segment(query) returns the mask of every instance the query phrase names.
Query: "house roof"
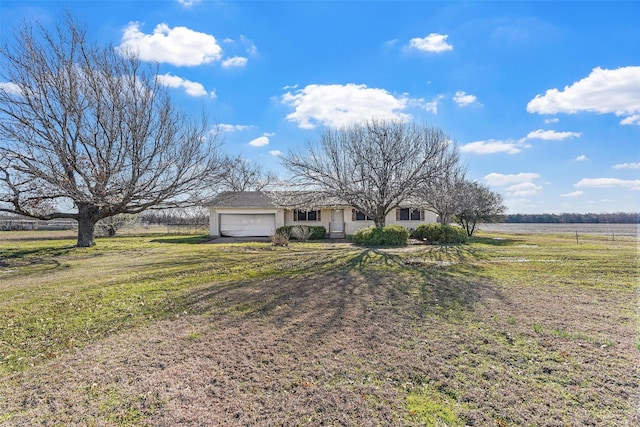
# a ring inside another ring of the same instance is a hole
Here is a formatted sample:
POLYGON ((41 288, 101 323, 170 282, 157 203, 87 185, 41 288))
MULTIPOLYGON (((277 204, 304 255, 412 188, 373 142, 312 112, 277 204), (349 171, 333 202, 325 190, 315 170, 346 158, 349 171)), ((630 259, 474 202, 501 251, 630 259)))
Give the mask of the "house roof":
MULTIPOLYGON (((207 206, 222 208, 295 208, 317 208, 324 207, 329 208, 340 207, 340 208, 351 206, 339 197, 322 195, 321 193, 307 192, 274 191, 270 192, 260 191, 248 191, 238 192, 229 191, 221 193, 208 203, 207 206)), ((415 207, 425 205, 419 199, 411 198, 402 203, 402 207, 415 207)))
POLYGON ((229 208, 272 208, 277 207, 271 196, 265 192, 259 191, 247 191, 239 192, 227 191, 219 194, 207 204, 211 206, 229 208))
POLYGON ((247 191, 239 192, 227 191, 219 194, 207 204, 209 206, 223 208, 250 208, 299 207, 303 206, 316 207, 342 207, 349 205, 337 197, 329 197, 318 194, 320 193, 306 192, 278 191, 267 192, 263 191, 247 191))

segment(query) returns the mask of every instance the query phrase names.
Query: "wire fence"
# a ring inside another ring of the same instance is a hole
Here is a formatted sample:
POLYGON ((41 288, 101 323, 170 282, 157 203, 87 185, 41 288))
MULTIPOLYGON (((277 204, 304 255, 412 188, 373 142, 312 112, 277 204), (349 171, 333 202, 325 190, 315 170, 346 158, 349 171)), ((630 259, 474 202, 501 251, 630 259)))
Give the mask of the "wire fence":
POLYGON ((168 223, 167 226, 167 233, 177 235, 194 235, 207 234, 209 231, 208 224, 195 224, 173 223, 168 223))

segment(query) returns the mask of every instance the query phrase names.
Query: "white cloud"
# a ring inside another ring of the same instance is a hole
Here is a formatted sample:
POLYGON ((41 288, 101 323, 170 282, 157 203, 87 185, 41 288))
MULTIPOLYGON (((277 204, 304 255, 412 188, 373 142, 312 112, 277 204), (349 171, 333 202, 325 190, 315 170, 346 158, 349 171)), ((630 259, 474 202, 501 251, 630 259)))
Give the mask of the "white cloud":
POLYGON ((501 186, 518 184, 530 182, 540 177, 539 173, 526 173, 510 174, 490 173, 483 178, 490 185, 501 186))
POLYGON ((629 163, 623 163, 612 166, 613 169, 640 169, 640 162, 633 162, 629 163))
POLYGON ((536 185, 533 181, 539 178, 540 174, 534 173, 502 174, 497 173, 490 173, 483 178, 489 185, 496 186, 505 187, 505 191, 508 196, 528 196, 537 194, 542 188, 542 186, 536 185))
POLYGON ((464 153, 485 154, 493 154, 498 153, 515 154, 520 153, 523 149, 532 147, 526 142, 532 139, 555 140, 561 140, 566 138, 577 137, 581 135, 579 132, 558 132, 551 130, 544 130, 540 129, 531 132, 524 138, 517 140, 513 140, 509 139, 504 141, 491 139, 472 142, 460 146, 460 152, 464 153))
POLYGON ((559 121, 559 119, 557 118, 548 118, 544 120, 544 123, 547 124, 558 123, 559 121))
POLYGON ((197 82, 194 82, 169 74, 159 75, 157 76, 159 83, 165 86, 176 88, 184 88, 186 93, 191 96, 197 97, 204 96, 209 96, 213 98, 216 96, 215 91, 207 92, 202 84, 197 82))
POLYGON ((196 4, 201 2, 201 0, 177 0, 179 3, 186 7, 189 7, 196 4))
POLYGON ((396 39, 389 40, 384 42, 383 44, 383 48, 388 49, 394 48, 398 43, 399 41, 400 40, 396 38, 396 39))
POLYGON ((531 182, 527 182, 525 183, 515 184, 508 187, 506 189, 507 194, 511 196, 528 196, 537 194, 542 188, 542 187, 531 182))
POLYGON ((289 121, 297 123, 299 127, 309 129, 313 128, 319 124, 334 127, 339 127, 374 118, 409 120, 411 115, 401 112, 411 105, 411 100, 405 96, 397 97, 383 89, 375 88, 370 88, 365 85, 358 85, 350 83, 345 85, 338 84, 326 85, 311 84, 302 89, 284 94, 281 99, 284 104, 294 107, 295 111, 286 116, 289 121))
POLYGON ((582 133, 578 132, 559 132, 552 130, 545 130, 540 129, 531 132, 527 135, 527 139, 557 140, 561 140, 569 138, 580 137, 582 133))
MULTIPOLYGON (((228 44, 227 48, 238 50, 242 49, 248 55, 253 56, 257 55, 258 51, 257 48, 252 40, 248 38, 243 35, 240 35, 239 39, 235 40, 231 38, 227 38, 223 39, 223 43, 228 44)), ((244 57, 244 62, 248 61, 244 57)))
POLYGON ((423 38, 411 38, 409 46, 411 48, 426 52, 440 53, 453 50, 453 46, 445 42, 449 35, 445 35, 436 33, 432 33, 427 36, 423 38))
POLYGON ((575 161, 583 161, 587 160, 587 156, 583 154, 578 156, 575 159, 575 161))
POLYGON ((247 125, 242 125, 222 124, 218 124, 217 126, 220 131, 225 132, 243 131, 249 129, 253 126, 247 125))
POLYGON ((438 112, 438 108, 440 101, 444 99, 444 95, 438 95, 431 100, 432 101, 427 101, 423 98, 412 98, 414 99, 404 98, 408 100, 407 107, 414 107, 422 109, 430 113, 437 114, 438 112))
POLYGON ((221 64, 223 68, 227 68, 244 67, 249 59, 242 57, 236 56, 223 60, 221 64))
POLYGON ((619 187, 628 188, 634 191, 640 191, 640 180, 625 180, 614 178, 585 178, 573 185, 579 188, 583 187, 594 188, 604 188, 619 187))
POLYGON ((522 151, 522 148, 527 148, 530 146, 519 141, 502 141, 490 139, 490 140, 477 141, 465 144, 459 147, 461 153, 488 154, 503 153, 512 154, 516 154, 522 151))
POLYGON ((566 113, 571 114, 583 111, 601 114, 613 113, 619 116, 630 116, 622 120, 621 124, 640 124, 640 82, 640 66, 629 66, 611 70, 599 68, 595 68, 588 76, 570 86, 565 86, 564 90, 552 89, 547 90, 543 96, 539 94, 527 104, 527 111, 531 113, 548 114, 566 113))
POLYGON ((166 23, 158 24, 152 34, 146 34, 140 31, 140 23, 132 22, 125 28, 121 44, 116 48, 121 52, 131 52, 137 54, 143 61, 154 61, 172 64, 178 66, 195 66, 219 60, 223 53, 214 36, 208 34, 195 31, 185 27, 178 27, 170 28, 166 23))
POLYGON ((264 135, 250 141, 248 144, 254 147, 261 147, 269 144, 269 140, 268 136, 264 135))
POLYGON ((258 52, 257 48, 252 40, 248 38, 243 35, 240 36, 240 41, 241 43, 244 47, 247 54, 252 55, 256 55, 258 52))
POLYGON ((14 95, 21 95, 22 91, 20 87, 16 84, 11 82, 0 82, 0 90, 6 91, 6 93, 14 95))
POLYGON ((559 197, 578 197, 583 195, 584 193, 583 191, 579 190, 577 191, 571 192, 559 195, 561 196, 559 197))
POLYGON ((477 100, 476 96, 467 93, 463 91, 457 91, 453 99, 456 104, 461 107, 467 106, 476 102, 477 100))
POLYGON ((269 153, 270 154, 277 157, 281 156, 283 153, 279 150, 273 150, 269 151, 269 153))
POLYGON ((619 124, 626 125, 640 125, 640 114, 635 114, 621 120, 619 124))

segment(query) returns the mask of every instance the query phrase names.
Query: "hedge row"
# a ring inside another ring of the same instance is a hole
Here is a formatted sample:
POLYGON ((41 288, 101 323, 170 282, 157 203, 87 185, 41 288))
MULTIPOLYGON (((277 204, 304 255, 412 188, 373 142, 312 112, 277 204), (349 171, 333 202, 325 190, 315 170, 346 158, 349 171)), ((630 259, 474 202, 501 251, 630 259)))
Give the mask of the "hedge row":
MULTIPOLYGON (((398 225, 388 225, 382 228, 373 226, 360 229, 350 237, 357 244, 367 246, 401 246, 406 245, 410 236, 409 232, 405 227, 398 225)), ((468 236, 464 229, 456 226, 444 225, 430 223, 419 225, 411 234, 412 238, 434 244, 467 243, 468 236)), ((309 240, 319 240, 326 239, 327 233, 324 226, 283 226, 276 229, 276 234, 280 235, 284 235, 288 238, 296 239, 296 235, 291 231, 296 227, 304 227, 310 231, 309 240)))

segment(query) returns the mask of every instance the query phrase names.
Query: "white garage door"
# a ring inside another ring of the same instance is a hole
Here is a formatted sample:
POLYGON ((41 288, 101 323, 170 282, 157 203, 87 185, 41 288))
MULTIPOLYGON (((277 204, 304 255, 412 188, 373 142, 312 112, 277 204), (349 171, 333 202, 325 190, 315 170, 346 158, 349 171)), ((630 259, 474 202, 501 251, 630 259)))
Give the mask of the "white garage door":
POLYGON ((270 236, 275 234, 275 214, 220 214, 220 232, 222 236, 239 237, 270 236))

